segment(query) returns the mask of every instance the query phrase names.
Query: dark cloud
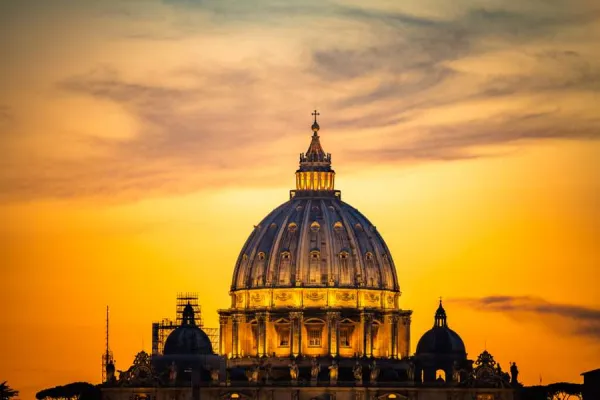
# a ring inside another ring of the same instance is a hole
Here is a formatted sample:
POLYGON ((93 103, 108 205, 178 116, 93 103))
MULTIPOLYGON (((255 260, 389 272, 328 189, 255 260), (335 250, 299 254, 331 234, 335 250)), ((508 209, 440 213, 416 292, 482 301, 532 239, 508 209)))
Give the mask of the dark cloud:
POLYGON ((583 125, 578 125, 571 120, 559 116, 557 110, 545 112, 516 115, 509 115, 481 120, 475 120, 449 125, 437 125, 433 127, 419 127, 408 130, 404 133, 415 138, 396 145, 385 144, 381 149, 362 150, 356 153, 355 159, 367 162, 375 160, 382 162, 409 162, 417 160, 426 161, 446 161, 477 158, 485 156, 490 156, 489 152, 483 153, 482 148, 488 149, 494 146, 520 143, 529 141, 550 140, 600 140, 600 119, 589 120, 583 125))
POLYGON ((541 298, 525 296, 491 296, 475 299, 464 298, 460 299, 450 299, 449 301, 487 312, 495 312, 502 313, 511 318, 521 319, 525 318, 529 321, 538 322, 543 326, 547 326, 550 332, 562 332, 566 331, 572 334, 597 341, 600 337, 600 309, 582 306, 548 302, 541 298))

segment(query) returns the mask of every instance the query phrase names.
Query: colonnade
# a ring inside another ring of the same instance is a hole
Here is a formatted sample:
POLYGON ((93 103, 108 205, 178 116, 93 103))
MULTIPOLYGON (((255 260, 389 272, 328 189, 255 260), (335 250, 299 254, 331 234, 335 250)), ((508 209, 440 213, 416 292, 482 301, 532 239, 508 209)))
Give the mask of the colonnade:
POLYGON ((302 355, 311 356, 371 357, 400 358, 407 357, 410 345, 410 314, 399 312, 388 313, 360 312, 350 318, 343 318, 340 311, 309 313, 305 311, 276 312, 256 311, 257 312, 236 313, 229 315, 220 315, 220 354, 235 358, 250 356, 262 357, 275 355, 279 357, 297 357, 302 355), (311 344, 309 335, 312 329, 319 329, 319 344, 311 344), (344 344, 341 343, 341 332, 345 332, 344 344), (289 340, 282 342, 286 338, 288 334, 289 340))

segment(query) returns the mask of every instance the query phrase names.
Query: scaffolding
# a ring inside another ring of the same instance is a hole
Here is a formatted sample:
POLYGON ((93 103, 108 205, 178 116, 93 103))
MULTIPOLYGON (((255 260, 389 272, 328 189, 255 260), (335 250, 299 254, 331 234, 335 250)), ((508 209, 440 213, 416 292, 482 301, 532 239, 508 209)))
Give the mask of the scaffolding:
POLYGON ((172 331, 181 325, 183 321, 183 312, 186 306, 190 304, 194 311, 196 324, 207 334, 212 345, 214 351, 218 353, 219 345, 219 328, 204 328, 200 306, 198 301, 198 297, 197 293, 181 293, 177 295, 176 308, 176 317, 175 321, 168 319, 162 319, 161 321, 152 323, 152 355, 162 355, 166 339, 172 331))

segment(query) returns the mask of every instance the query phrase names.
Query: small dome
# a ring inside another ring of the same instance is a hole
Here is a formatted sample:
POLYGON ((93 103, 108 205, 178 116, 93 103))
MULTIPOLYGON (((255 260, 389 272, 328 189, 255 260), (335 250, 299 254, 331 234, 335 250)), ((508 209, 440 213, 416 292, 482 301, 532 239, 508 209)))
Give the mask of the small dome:
POLYGON ((418 355, 427 353, 436 354, 466 354, 464 343, 458 334, 449 328, 434 327, 422 336, 418 343, 416 353, 418 355))
POLYGON ((209 354, 214 354, 210 340, 205 332, 197 326, 193 325, 184 325, 180 326, 170 333, 165 342, 163 354, 166 355, 186 355, 209 354))
POLYGON ((183 317, 181 325, 170 333, 165 342, 163 353, 165 355, 186 355, 209 354, 214 354, 210 340, 205 332, 201 328, 196 325, 195 312, 192 305, 188 302, 183 311, 183 317))
POLYGON ((417 355, 427 354, 444 355, 455 355, 467 357, 464 343, 458 334, 447 326, 447 317, 441 301, 435 315, 434 327, 425 333, 418 342, 416 352, 417 355))

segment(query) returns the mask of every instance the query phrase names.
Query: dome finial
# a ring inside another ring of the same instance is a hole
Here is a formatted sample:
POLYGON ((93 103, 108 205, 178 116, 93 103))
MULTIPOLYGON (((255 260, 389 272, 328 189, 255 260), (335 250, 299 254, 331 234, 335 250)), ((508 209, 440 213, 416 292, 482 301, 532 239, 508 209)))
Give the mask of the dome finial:
POLYGON ((184 308, 183 313, 182 325, 196 325, 195 316, 195 312, 193 307, 189 300, 188 302, 184 308))
POLYGON ((439 305, 437 310, 436 311, 435 318, 434 327, 443 327, 447 326, 446 315, 445 309, 443 308, 442 301, 442 297, 440 297, 439 300, 439 305))
POLYGON ((316 111, 316 108, 312 114, 314 117, 314 122, 311 128, 313 131, 316 136, 316 134, 320 128, 317 121, 317 116, 318 116, 321 114, 316 111))

